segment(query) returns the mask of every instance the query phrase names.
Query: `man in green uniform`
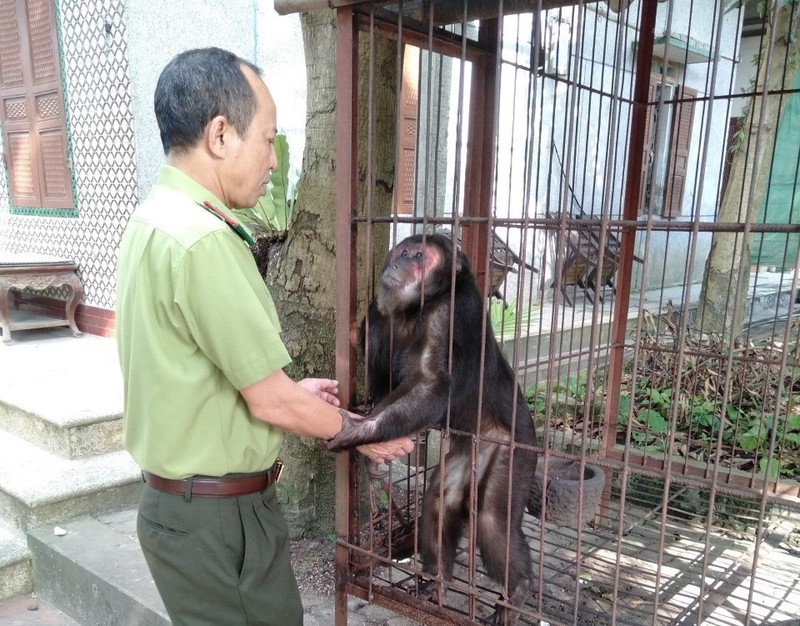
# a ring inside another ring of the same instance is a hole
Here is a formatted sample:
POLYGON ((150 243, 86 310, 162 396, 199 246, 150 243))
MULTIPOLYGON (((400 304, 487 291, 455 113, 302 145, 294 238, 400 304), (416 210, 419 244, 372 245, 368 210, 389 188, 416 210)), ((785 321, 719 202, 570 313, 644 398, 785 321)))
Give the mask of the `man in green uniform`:
MULTIPOLYGON (((124 382, 124 445, 142 468, 145 481, 137 526, 141 547, 174 626, 227 626, 265 624, 288 626, 302 623, 302 608, 289 557, 287 529, 276 500, 277 456, 285 431, 329 440, 340 430, 342 421, 335 380, 307 379, 295 384, 282 370, 291 360, 280 338, 280 326, 273 302, 248 248, 249 232, 237 223, 229 208, 252 207, 265 192, 270 173, 277 165, 273 144, 276 133, 276 106, 256 67, 225 50, 210 48, 182 52, 161 73, 155 92, 155 111, 167 160, 150 195, 134 213, 121 242, 118 263, 117 339, 124 382)), ((360 448, 372 460, 390 460, 411 451, 411 440, 404 438, 360 448)))

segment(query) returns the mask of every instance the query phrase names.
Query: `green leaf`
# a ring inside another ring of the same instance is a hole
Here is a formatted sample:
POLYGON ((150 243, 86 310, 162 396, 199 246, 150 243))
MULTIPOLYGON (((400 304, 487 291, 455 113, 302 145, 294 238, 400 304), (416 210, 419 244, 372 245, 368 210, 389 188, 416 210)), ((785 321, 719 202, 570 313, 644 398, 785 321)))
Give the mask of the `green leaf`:
MULTIPOLYGON (((777 478, 780 470, 780 462, 776 459, 772 459, 770 465, 770 469, 768 477, 769 479, 773 479, 777 478)), ((765 457, 761 459, 759 464, 759 468, 762 473, 766 473, 768 458, 765 457)))
POLYGON ((754 424, 750 429, 745 432, 740 434, 738 438, 738 446, 744 451, 751 452, 758 448, 761 441, 765 439, 766 433, 766 429, 759 424, 754 424))
POLYGON ((800 433, 789 433, 785 435, 785 440, 786 442, 794 444, 800 446, 800 433))
POLYGON ((654 410, 650 409, 645 409, 639 413, 638 418, 646 424, 649 431, 656 434, 663 434, 667 432, 667 422, 661 414, 654 410))
POLYGON ((788 431, 800 431, 800 414, 787 414, 786 429, 788 431))

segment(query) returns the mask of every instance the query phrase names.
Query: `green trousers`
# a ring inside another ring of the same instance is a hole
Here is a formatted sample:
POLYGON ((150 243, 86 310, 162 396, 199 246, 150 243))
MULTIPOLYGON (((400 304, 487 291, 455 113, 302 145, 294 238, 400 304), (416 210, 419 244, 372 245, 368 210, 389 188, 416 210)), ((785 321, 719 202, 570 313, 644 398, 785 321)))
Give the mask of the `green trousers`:
POLYGON ((287 526, 278 504, 274 485, 260 493, 225 498, 193 497, 187 501, 181 496, 164 493, 144 484, 140 503, 137 530, 140 543, 153 578, 174 626, 294 626, 303 624, 303 611, 297 584, 291 567, 287 526))

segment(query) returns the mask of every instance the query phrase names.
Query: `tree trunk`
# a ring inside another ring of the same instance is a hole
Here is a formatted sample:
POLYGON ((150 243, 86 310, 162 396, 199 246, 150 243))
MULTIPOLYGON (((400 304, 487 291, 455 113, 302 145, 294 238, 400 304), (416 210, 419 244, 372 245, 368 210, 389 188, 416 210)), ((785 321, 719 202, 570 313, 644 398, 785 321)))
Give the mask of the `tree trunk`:
MULTIPOLYGON (((334 11, 323 9, 301 14, 307 73, 307 107, 306 142, 293 221, 284 240, 260 238, 256 250, 257 260, 273 297, 281 320, 284 342, 293 360, 286 373, 296 380, 306 377, 333 377, 335 369, 335 178, 336 28, 334 11)), ((318 440, 287 434, 282 452, 287 467, 279 486, 278 495, 293 538, 324 535, 333 532, 335 507, 334 458, 318 440)), ((372 196, 376 214, 388 214, 393 178, 393 142, 385 139, 394 135, 394 97, 387 98, 385 94, 394 90, 394 45, 383 41, 376 49, 376 91, 383 96, 375 99, 381 118, 392 130, 376 125, 376 163, 371 170, 375 179, 372 196)), ((367 165, 359 162, 360 208, 367 201, 366 186, 367 165)), ((360 91, 366 94, 367 67, 361 70, 360 91)), ((367 124, 359 123, 359 142, 365 141, 367 124)))
MULTIPOLYGON (((794 57, 799 22, 792 23, 792 17, 797 8, 791 3, 776 9, 778 2, 772 1, 772 10, 778 11, 774 21, 769 20, 762 50, 754 96, 742 121, 742 128, 745 133, 741 146, 733 155, 728 182, 717 218, 719 222, 755 223, 758 218, 768 184, 780 118, 788 98, 786 95, 768 95, 765 103, 761 95, 765 82, 769 91, 792 88, 799 66, 794 57), (775 39, 773 52, 768 64, 767 53, 773 22, 775 39), (759 122, 763 120, 761 138, 758 137, 759 122)), ((738 337, 742 331, 749 276, 751 233, 718 233, 714 234, 708 259, 695 324, 705 332, 718 333, 726 337, 738 337)))

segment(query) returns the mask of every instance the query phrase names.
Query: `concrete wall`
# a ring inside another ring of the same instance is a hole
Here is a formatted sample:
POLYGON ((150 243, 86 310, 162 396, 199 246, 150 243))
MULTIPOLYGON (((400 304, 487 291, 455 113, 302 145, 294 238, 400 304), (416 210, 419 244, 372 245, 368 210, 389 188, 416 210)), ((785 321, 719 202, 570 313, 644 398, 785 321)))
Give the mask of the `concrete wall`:
POLYGON ((287 133, 294 169, 299 169, 304 141, 306 82, 303 49, 298 15, 278 16, 270 4, 253 0, 177 0, 159 4, 157 12, 150 0, 125 0, 126 20, 128 24, 129 60, 136 135, 139 191, 142 196, 147 194, 164 159, 163 152, 153 111, 153 94, 159 74, 172 57, 184 50, 199 47, 216 46, 227 49, 260 66, 277 105, 279 131, 287 133))
MULTIPOLYGON (((153 112, 153 93, 160 70, 176 53, 190 48, 214 45, 224 47, 261 66, 277 104, 279 131, 287 133, 294 170, 299 170, 305 137, 305 68, 299 16, 277 16, 270 3, 256 0, 176 0, 160 3, 143 0, 55 0, 56 9, 76 210, 71 216, 58 216, 43 210, 27 215, 11 214, 6 171, 0 166, 0 249, 15 252, 32 252, 77 260, 85 289, 83 304, 110 312, 116 304, 116 250, 129 216, 150 189, 164 157, 153 112)), ((99 317, 96 329, 85 319, 81 322, 102 335, 104 328, 114 329, 111 314, 99 317)))

